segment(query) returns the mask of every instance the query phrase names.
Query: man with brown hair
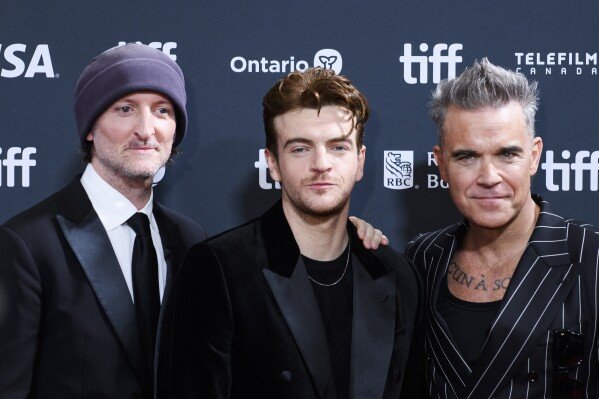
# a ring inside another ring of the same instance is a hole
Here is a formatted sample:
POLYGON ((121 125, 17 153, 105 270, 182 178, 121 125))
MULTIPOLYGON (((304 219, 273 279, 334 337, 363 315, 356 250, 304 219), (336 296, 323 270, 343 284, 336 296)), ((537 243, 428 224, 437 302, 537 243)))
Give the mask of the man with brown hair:
POLYGON ((170 370, 161 370, 159 396, 166 398, 399 398, 419 305, 419 284, 413 265, 388 247, 371 252, 363 246, 352 224, 348 222, 349 197, 355 183, 362 178, 365 155, 363 136, 369 110, 366 100, 347 78, 319 68, 290 74, 279 81, 266 95, 263 101, 268 163, 273 179, 282 183, 282 198, 261 217, 195 246, 189 252, 176 283, 168 311, 172 313, 172 336, 168 359, 170 370))

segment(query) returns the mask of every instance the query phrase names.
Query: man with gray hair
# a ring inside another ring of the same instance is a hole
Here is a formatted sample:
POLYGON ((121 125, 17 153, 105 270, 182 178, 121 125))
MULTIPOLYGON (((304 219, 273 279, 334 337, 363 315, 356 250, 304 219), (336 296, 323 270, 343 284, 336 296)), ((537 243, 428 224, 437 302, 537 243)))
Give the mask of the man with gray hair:
POLYGON ((534 119, 538 104, 537 84, 528 82, 524 76, 493 65, 485 58, 475 63, 455 79, 440 82, 433 95, 430 113, 438 128, 440 142, 433 148, 441 176, 449 185, 450 196, 465 220, 440 230, 420 235, 407 246, 406 254, 417 266, 423 276, 427 298, 425 302, 427 391, 431 398, 572 398, 595 397, 599 396, 598 329, 598 287, 599 237, 585 225, 575 223, 556 214, 540 196, 531 194, 531 178, 537 172, 543 145, 541 138, 534 135, 534 119))

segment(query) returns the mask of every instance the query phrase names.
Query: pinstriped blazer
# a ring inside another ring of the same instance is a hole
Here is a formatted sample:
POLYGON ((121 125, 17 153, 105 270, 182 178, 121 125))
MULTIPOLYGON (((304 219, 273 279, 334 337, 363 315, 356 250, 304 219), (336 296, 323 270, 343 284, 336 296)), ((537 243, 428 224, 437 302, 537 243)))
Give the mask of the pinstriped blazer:
POLYGON ((585 398, 599 398, 598 317, 599 236, 586 225, 577 224, 554 213, 547 202, 536 196, 535 201, 541 205, 541 211, 535 229, 513 275, 496 317, 490 328, 488 338, 476 363, 471 366, 465 361, 436 305, 441 285, 446 278, 447 268, 468 227, 467 222, 458 223, 441 230, 420 235, 407 245, 406 255, 415 263, 423 278, 425 287, 425 312, 426 326, 425 343, 427 362, 427 392, 431 398, 465 398, 472 399, 495 398, 553 398, 553 372, 558 362, 553 358, 554 330, 561 329, 582 333, 583 361, 579 366, 571 368, 568 376, 583 383, 585 398))

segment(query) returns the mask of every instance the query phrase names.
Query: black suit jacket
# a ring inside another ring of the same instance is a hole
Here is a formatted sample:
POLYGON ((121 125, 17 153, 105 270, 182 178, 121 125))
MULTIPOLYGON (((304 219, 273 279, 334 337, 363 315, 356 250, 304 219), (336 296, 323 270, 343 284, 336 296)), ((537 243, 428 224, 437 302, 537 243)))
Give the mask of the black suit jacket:
MULTIPOLYGON (((260 218, 192 247, 178 276, 167 312, 173 314, 169 354, 159 369, 159 398, 336 398, 326 335, 317 301, 296 243, 279 202, 260 218)), ((419 306, 419 281, 412 264, 388 247, 372 252, 365 250, 350 224, 353 272, 353 319, 351 349, 350 393, 352 398, 398 398, 400 393, 419 306)))
MULTIPOLYGON (((42 202, 10 220, 0 227, 0 389, 0 398, 151 398, 153 393, 146 390, 150 376, 144 362, 133 303, 109 239, 77 177, 71 184, 42 202)), ((174 274, 188 247, 206 237, 203 228, 191 220, 156 203, 154 209, 163 245, 169 276, 174 274)), ((168 277, 164 298, 168 297, 172 277, 168 277)))
MULTIPOLYGON (((425 313, 427 365, 427 388, 430 398, 469 398, 473 399, 494 398, 558 398, 554 393, 554 374, 558 366, 566 364, 554 353, 555 339, 554 330, 568 330, 582 334, 581 364, 568 369, 561 378, 578 380, 582 388, 583 398, 597 398, 599 394, 598 322, 599 270, 599 237, 595 232, 563 218, 552 211, 549 204, 538 197, 534 198, 542 206, 538 220, 527 247, 516 268, 489 333, 488 338, 476 363, 471 366, 466 363, 444 320, 437 311, 437 302, 441 284, 445 284, 448 265, 468 228, 467 222, 458 223, 441 230, 421 235, 408 245, 406 255, 412 259, 422 273, 425 287, 425 313)), ((576 396, 558 396, 566 399, 576 396)))

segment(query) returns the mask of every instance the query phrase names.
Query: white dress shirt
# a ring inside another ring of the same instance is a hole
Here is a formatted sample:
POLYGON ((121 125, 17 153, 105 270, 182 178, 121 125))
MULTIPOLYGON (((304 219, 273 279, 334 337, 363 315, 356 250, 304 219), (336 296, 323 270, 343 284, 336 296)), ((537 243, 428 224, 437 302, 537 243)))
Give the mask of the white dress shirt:
MULTIPOLYGON (((129 218, 139 210, 124 196, 100 177, 90 163, 86 168, 80 180, 100 220, 108 235, 133 301, 132 261, 134 242, 136 234, 132 228, 126 223, 129 218)), ((139 212, 145 213, 149 219, 152 239, 157 255, 160 300, 162 301, 166 279, 167 266, 165 261, 163 248, 157 224, 153 214, 153 192, 148 202, 139 212)))

